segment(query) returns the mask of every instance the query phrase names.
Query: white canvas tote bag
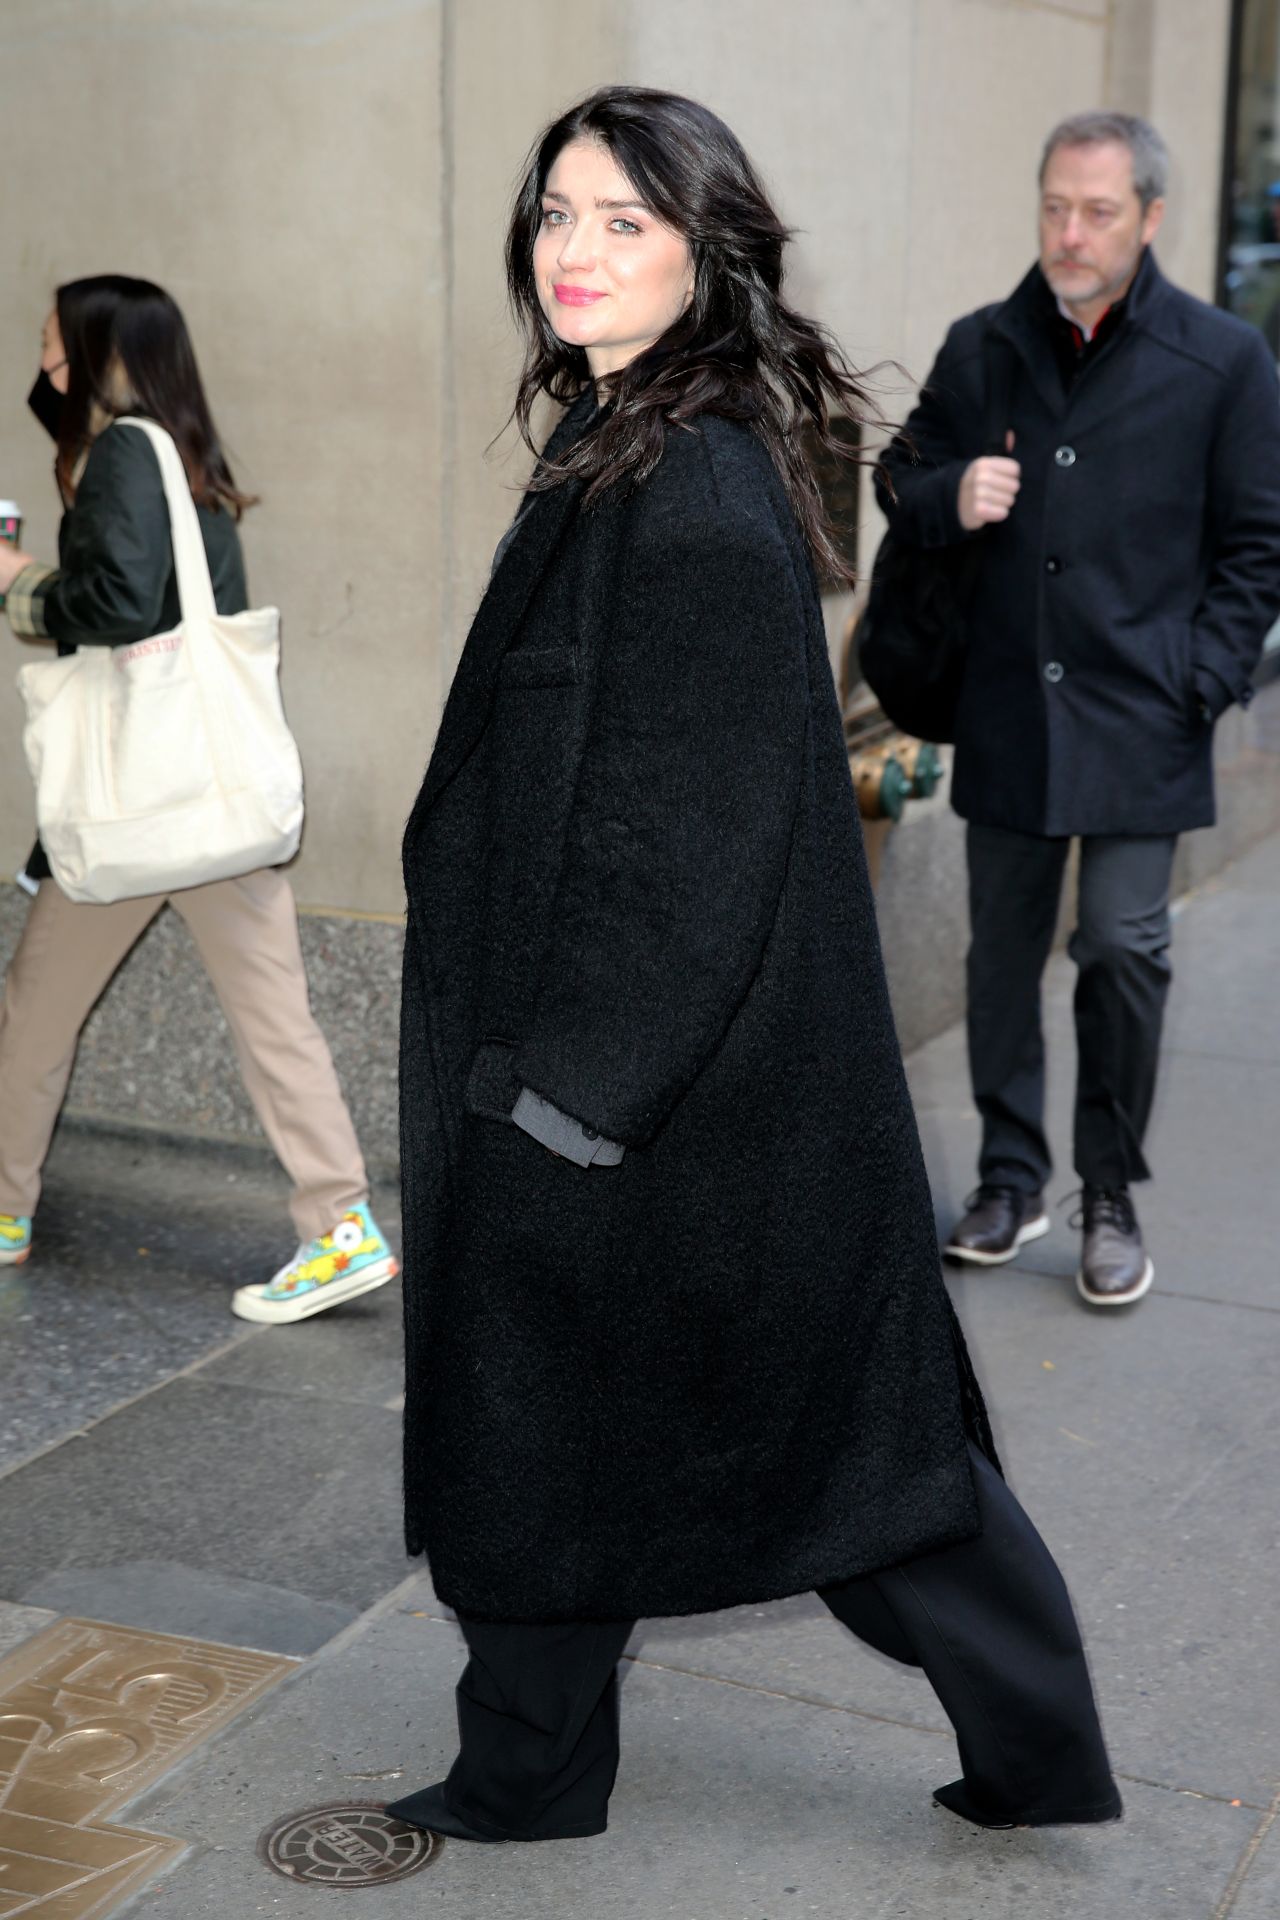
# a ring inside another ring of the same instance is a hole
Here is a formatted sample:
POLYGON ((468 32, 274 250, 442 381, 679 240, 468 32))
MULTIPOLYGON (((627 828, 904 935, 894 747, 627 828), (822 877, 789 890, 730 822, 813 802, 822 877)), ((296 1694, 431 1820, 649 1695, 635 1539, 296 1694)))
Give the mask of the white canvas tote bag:
POLYGON ((103 904, 148 894, 159 894, 236 876, 289 859, 299 844, 303 815, 302 771, 298 752, 284 716, 279 685, 279 613, 274 607, 225 616, 217 614, 198 516, 178 450, 169 434, 148 420, 129 418, 121 423, 145 432, 158 456, 169 512, 181 613, 177 629, 127 646, 89 645, 64 658, 25 665, 17 675, 27 714, 23 744, 36 789, 39 834, 57 884, 74 901, 103 904))

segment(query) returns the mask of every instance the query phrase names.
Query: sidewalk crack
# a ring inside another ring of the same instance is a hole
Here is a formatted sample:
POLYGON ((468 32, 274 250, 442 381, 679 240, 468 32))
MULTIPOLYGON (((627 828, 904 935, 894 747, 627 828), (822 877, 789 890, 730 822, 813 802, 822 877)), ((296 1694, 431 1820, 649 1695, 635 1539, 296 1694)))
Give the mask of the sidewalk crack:
MULTIPOLYGON (((631 1665, 662 1673, 698 1680, 790 1703, 846 1715, 870 1722, 942 1738, 954 1737, 953 1729, 884 1714, 782 1689, 771 1688, 730 1677, 646 1659, 638 1655, 624 1654, 623 1658, 631 1665)), ((1261 1804, 1232 1796, 1129 1773, 1115 1769, 1115 1778, 1130 1784, 1211 1802, 1267 1813, 1266 1826, 1280 1813, 1280 1794, 1268 1813, 1261 1804)), ((1260 1830, 1258 1845, 1266 1833, 1260 1830)), ((1221 1920, 1216 1912, 1211 1920, 1221 1920)))
POLYGON ((1246 1846, 1229 1880, 1221 1898, 1213 1910, 1211 1920, 1225 1920, 1235 1906, 1246 1879, 1271 1828, 1280 1815, 1280 1790, 1270 1804, 1246 1846))

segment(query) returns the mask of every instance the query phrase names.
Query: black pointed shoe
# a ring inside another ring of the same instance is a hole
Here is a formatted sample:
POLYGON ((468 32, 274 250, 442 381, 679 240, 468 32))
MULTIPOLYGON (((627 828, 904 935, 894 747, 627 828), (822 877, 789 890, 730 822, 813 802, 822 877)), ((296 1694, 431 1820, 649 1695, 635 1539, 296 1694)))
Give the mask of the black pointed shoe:
POLYGON ((947 1259, 987 1266, 1001 1265, 1014 1259, 1021 1246, 1048 1233, 1051 1224, 1040 1193, 1029 1194, 1007 1186, 984 1183, 966 1200, 966 1213, 953 1230, 943 1250, 947 1259))
POLYGON ((386 1805, 384 1811, 388 1817, 441 1836, 478 1842, 499 1843, 510 1837, 498 1832, 485 1832, 472 1827, 449 1809, 444 1797, 444 1782, 439 1782, 386 1805))
POLYGON ((446 1800, 446 1782, 440 1781, 384 1806, 384 1811, 389 1817, 441 1836, 480 1843, 527 1842, 588 1838, 597 1836, 607 1831, 607 1813, 581 1823, 538 1832, 507 1830, 492 1825, 477 1825, 453 1811, 446 1800))
POLYGON ((1076 1285, 1082 1297, 1091 1305, 1103 1307, 1130 1305, 1143 1297, 1152 1285, 1154 1265, 1146 1253, 1131 1198, 1126 1188, 1108 1189, 1084 1187, 1082 1205, 1083 1245, 1076 1285))
POLYGON ((990 1807, 976 1797, 963 1778, 933 1792, 934 1803, 979 1827, 996 1830, 1045 1826, 1102 1824, 1122 1820, 1124 1811, 1122 1800, 1114 1784, 1109 1795, 1102 1801, 1082 1805, 1059 1807, 1042 1807, 1007 1812, 990 1807))

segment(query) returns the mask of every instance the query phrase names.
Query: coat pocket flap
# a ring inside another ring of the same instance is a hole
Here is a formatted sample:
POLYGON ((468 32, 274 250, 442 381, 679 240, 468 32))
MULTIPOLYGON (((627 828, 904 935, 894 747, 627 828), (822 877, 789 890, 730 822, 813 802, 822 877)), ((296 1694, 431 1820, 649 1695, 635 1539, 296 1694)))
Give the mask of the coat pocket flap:
POLYGON ((464 1091, 464 1108, 468 1114, 509 1122, 521 1087, 514 1070, 516 1043, 490 1037, 482 1042, 475 1053, 464 1091))

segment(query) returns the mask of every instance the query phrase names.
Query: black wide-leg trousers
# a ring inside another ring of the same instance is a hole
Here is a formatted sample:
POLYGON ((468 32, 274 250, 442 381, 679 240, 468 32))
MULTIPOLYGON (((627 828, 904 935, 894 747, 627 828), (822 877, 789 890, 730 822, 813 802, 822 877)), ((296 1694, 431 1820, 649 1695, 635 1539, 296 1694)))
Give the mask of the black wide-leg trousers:
MULTIPOLYGON (((989 1823, 1041 1824, 1112 1819, 1122 1810, 1106 1754, 1080 1637, 1064 1582, 1051 1556, 1008 1487, 983 1456, 971 1448, 983 1532, 974 1540, 820 1592, 835 1617, 880 1652, 925 1670, 956 1732, 964 1778, 939 1796, 957 1811, 989 1823)), ((456 1691, 461 1749, 444 1785, 448 1810, 483 1835, 531 1840, 576 1837, 602 1832, 619 1761, 618 1663, 635 1623, 535 1625, 462 1621, 470 1657, 456 1691)))
MULTIPOLYGON (((1094 836, 1081 839, 1077 925, 1068 949, 1078 968, 1074 1005, 1078 1061, 1073 1144, 1076 1171, 1087 1186, 1115 1189, 1149 1177, 1142 1146, 1154 1095, 1165 1003, 1171 978, 1169 895, 1176 836, 1094 836)), ((978 1171, 982 1182, 1039 1194, 1053 1169, 1044 1125, 1045 1053, 1041 1027, 1041 981, 1056 929, 1070 842, 970 824, 967 833, 971 941, 967 965, 967 1023, 972 1087, 984 1130, 978 1171)))

